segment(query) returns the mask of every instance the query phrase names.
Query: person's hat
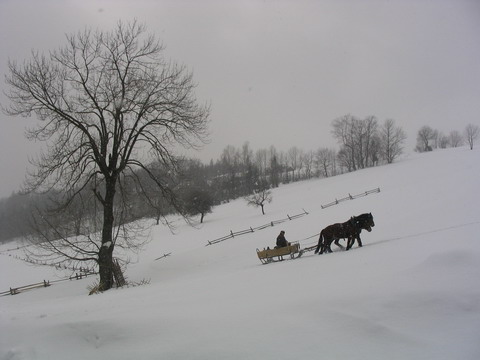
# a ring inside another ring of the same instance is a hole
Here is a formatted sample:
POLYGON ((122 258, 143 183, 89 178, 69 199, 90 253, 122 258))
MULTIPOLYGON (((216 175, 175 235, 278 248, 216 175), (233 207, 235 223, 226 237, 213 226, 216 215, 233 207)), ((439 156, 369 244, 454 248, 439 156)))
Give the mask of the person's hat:
POLYGON ((285 233, 284 229, 283 231, 282 229, 281 233, 285 233))

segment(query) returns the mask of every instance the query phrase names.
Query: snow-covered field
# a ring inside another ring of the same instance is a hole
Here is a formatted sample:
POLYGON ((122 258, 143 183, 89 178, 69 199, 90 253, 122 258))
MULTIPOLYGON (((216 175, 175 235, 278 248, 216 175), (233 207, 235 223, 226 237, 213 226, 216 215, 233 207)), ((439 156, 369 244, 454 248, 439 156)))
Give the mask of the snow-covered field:
MULTIPOLYGON (((95 278, 55 284, 49 287, 0 298, 0 359, 283 359, 476 359, 480 359, 480 151, 458 148, 408 156, 394 164, 329 178, 285 185, 273 191, 273 202, 266 207, 266 215, 238 200, 219 206, 196 229, 180 223, 174 236, 163 226, 153 227, 151 244, 138 256, 134 256, 126 274, 131 281, 151 280, 148 285, 108 291, 104 294, 87 296, 87 288, 95 278), (283 229, 289 242, 299 240, 303 247, 314 245, 316 238, 310 238, 326 226, 365 212, 372 212, 376 225, 370 233, 362 232, 363 247, 346 252, 333 246, 334 253, 319 256, 309 252, 299 259, 264 265, 257 258, 255 249, 274 245, 277 234, 283 229), (303 208, 309 215, 211 246, 205 246, 208 241, 241 230, 300 213, 303 208), (380 186, 381 192, 324 209, 320 206, 350 194, 357 194, 380 186), (171 252, 171 256, 155 261, 158 257, 171 252)), ((2 253, 0 257, 0 291, 44 280, 55 280, 58 276, 49 267, 33 267, 2 253)), ((0 247, 1 252, 16 246, 11 242, 0 247)))

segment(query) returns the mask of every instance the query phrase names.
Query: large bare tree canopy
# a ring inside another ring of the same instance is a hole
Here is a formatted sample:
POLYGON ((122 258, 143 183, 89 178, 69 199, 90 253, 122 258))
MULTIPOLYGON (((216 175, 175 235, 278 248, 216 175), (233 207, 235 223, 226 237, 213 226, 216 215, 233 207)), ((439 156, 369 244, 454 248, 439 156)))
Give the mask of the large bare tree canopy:
POLYGON ((146 27, 135 22, 120 23, 110 32, 87 30, 67 37, 66 46, 46 54, 34 51, 30 60, 20 63, 13 61, 9 63, 9 75, 5 78, 9 88, 10 105, 4 110, 11 115, 30 116, 34 114, 39 118, 38 126, 28 132, 29 139, 47 141, 47 150, 35 160, 36 170, 30 177, 31 189, 49 188, 62 190, 69 195, 67 201, 71 201, 94 181, 102 186, 94 189, 95 195, 103 210, 103 219, 101 243, 98 247, 97 258, 100 274, 100 284, 104 290, 113 286, 111 269, 114 244, 114 203, 119 183, 127 173, 132 174, 139 169, 147 173, 158 184, 162 191, 167 190, 147 167, 150 160, 161 161, 167 169, 175 165, 174 146, 195 147, 206 140, 209 108, 198 104, 194 92, 196 85, 186 67, 167 60, 164 55, 164 49, 155 36, 146 34, 146 27))

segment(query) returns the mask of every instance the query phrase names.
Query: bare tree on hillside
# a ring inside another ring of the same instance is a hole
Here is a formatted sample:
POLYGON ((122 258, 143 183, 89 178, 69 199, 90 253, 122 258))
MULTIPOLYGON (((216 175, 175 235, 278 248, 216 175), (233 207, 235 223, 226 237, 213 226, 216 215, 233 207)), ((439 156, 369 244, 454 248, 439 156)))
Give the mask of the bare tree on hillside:
POLYGON ((259 176, 260 176, 262 180, 266 181, 267 179, 267 173, 269 166, 268 151, 265 149, 260 149, 255 152, 255 165, 257 168, 259 172, 259 176))
POLYGON ((450 132, 449 137, 449 142, 452 147, 457 147, 461 146, 463 142, 463 138, 459 131, 455 130, 454 130, 450 132))
POLYGON ((417 136, 417 143, 416 150, 420 152, 424 152, 431 151, 433 150, 432 143, 437 138, 438 132, 428 126, 424 126, 418 131, 417 136))
POLYGON ((312 151, 308 151, 303 154, 303 162, 305 170, 305 178, 308 179, 312 178, 314 176, 313 172, 315 160, 315 153, 312 151))
POLYGON ((274 188, 278 187, 280 183, 281 175, 281 162, 279 161, 278 154, 274 146, 271 146, 269 150, 270 164, 270 170, 269 177, 271 186, 274 188))
MULTIPOLYGON (((287 163, 293 173, 292 174, 292 181, 296 181, 296 174, 297 170, 300 171, 303 165, 303 152, 298 147, 294 146, 287 151, 287 163)), ((297 173, 297 177, 299 176, 297 173)))
POLYGON ((316 161, 316 165, 318 170, 322 175, 323 177, 327 177, 335 175, 335 162, 336 154, 335 150, 326 148, 321 148, 316 151, 315 155, 316 161))
MULTIPOLYGON (((10 115, 30 116, 33 112, 39 119, 39 126, 29 132, 28 138, 35 141, 47 141, 49 149, 36 160, 37 169, 30 177, 29 189, 58 188, 64 193, 63 206, 68 206, 82 190, 91 187, 102 214, 101 234, 89 250, 89 256, 77 255, 76 250, 81 244, 71 243, 72 258, 77 260, 92 259, 98 264, 100 277, 100 291, 113 287, 113 252, 123 235, 129 238, 127 231, 117 220, 128 207, 124 200, 123 185, 128 179, 139 180, 132 175, 138 168, 144 170, 173 205, 177 201, 172 191, 158 180, 146 165, 149 157, 162 162, 166 169, 175 172, 176 160, 172 150, 174 146, 194 147, 206 139, 209 108, 198 104, 194 95, 195 85, 191 74, 186 68, 164 58, 164 48, 153 35, 146 34, 146 27, 135 22, 129 23, 119 22, 112 32, 87 30, 68 36, 66 46, 45 55, 33 51, 31 59, 21 64, 9 62, 9 74, 5 79, 11 90, 7 95, 12 103, 5 111, 10 115)), ((63 234, 58 234, 60 238, 69 241, 63 234)))
POLYGON ((466 126, 465 133, 465 137, 469 145, 471 150, 473 150, 474 143, 477 138, 479 137, 480 133, 480 127, 476 125, 470 124, 466 126))
POLYGON ((184 206, 187 213, 194 216, 195 215, 200 214, 200 223, 203 223, 204 218, 206 214, 212 212, 213 202, 213 198, 209 192, 203 189, 197 188, 192 188, 187 191, 184 197, 184 206))
POLYGON ((221 162, 224 179, 223 183, 223 187, 225 187, 226 194, 228 199, 232 199, 237 197, 239 193, 240 181, 238 174, 240 171, 241 158, 240 154, 236 148, 231 145, 226 146, 222 153, 220 162, 221 162))
POLYGON ((403 130, 395 125, 395 121, 392 119, 386 119, 380 129, 381 153, 383 157, 388 163, 392 163, 398 156, 402 154, 404 141, 405 141, 407 136, 403 130))
POLYGON ((356 135, 358 147, 357 156, 358 154, 358 162, 361 168, 364 168, 369 166, 376 162, 377 156, 376 157, 377 148, 376 133, 377 135, 378 121, 375 116, 368 116, 366 119, 360 120, 356 122, 357 126, 357 135, 356 135))
POLYGON ((247 196, 244 198, 247 202, 248 205, 256 207, 260 207, 263 215, 265 215, 265 211, 264 208, 266 204, 271 202, 273 198, 271 193, 266 182, 260 182, 257 188, 252 195, 247 196))
POLYGON ((342 165, 347 167, 348 171, 354 171, 358 168, 356 162, 357 154, 356 156, 357 149, 355 132, 356 126, 355 127, 356 120, 353 116, 349 115, 344 116, 333 120, 332 124, 333 128, 332 133, 337 142, 341 144, 341 159, 342 165))
POLYGON ((450 138, 441 132, 438 133, 438 137, 437 144, 438 148, 443 149, 447 148, 450 144, 450 138))
POLYGON ((354 171, 360 168, 364 168, 371 165, 376 162, 376 158, 378 154, 378 141, 377 134, 378 122, 375 116, 369 116, 364 119, 359 119, 349 115, 344 116, 333 120, 332 124, 333 128, 332 133, 335 138, 341 145, 341 155, 342 163, 347 167, 349 171, 354 171))

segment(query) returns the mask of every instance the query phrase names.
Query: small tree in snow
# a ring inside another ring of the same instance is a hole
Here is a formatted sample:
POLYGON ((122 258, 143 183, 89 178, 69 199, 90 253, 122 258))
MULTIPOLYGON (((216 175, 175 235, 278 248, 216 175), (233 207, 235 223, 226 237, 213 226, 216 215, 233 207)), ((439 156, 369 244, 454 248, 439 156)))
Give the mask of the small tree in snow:
POLYGON ((246 202, 247 200, 248 205, 256 207, 261 207, 262 213, 264 216, 265 214, 264 207, 266 203, 270 203, 273 200, 271 192, 268 187, 269 186, 265 183, 267 182, 262 182, 262 183, 255 192, 251 195, 245 197, 246 202))
POLYGON ((424 152, 433 151, 431 143, 436 137, 436 131, 430 127, 428 126, 424 126, 418 131, 417 136, 417 145, 415 150, 419 152, 424 152))
POLYGON ((473 149, 474 141, 478 138, 480 134, 480 130, 479 126, 471 124, 468 124, 465 130, 465 137, 469 145, 471 150, 473 149))
POLYGON ((185 212, 190 215, 194 216, 200 214, 201 216, 200 223, 203 223, 204 216, 208 213, 212 213, 213 200, 212 196, 206 191, 201 189, 192 189, 185 194, 184 202, 185 212))

